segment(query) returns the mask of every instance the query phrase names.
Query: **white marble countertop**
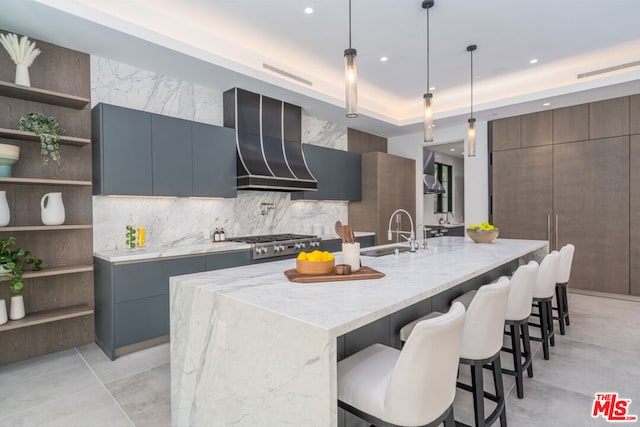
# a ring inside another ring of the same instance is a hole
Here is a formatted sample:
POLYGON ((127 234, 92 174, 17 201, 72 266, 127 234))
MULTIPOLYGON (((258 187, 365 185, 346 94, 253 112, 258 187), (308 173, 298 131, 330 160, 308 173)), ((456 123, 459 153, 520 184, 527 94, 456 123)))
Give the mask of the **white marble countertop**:
MULTIPOLYGON (((282 272, 296 267, 293 259, 182 276, 171 279, 171 286, 188 286, 197 288, 198 292, 211 292, 303 322, 328 331, 330 336, 336 337, 440 292, 506 263, 538 250, 546 251, 548 246, 546 241, 498 239, 489 244, 477 244, 469 239, 461 237, 443 237, 429 241, 429 249, 413 253, 408 252, 376 258, 362 256, 361 263, 387 274, 381 279, 302 284, 288 281, 282 272)), ((339 252, 335 262, 340 262, 339 252)))
MULTIPOLYGON (((207 242, 171 246, 149 247, 130 249, 123 249, 107 251, 98 251, 94 253, 95 256, 106 261, 115 263, 124 262, 149 260, 159 258, 163 258, 194 255, 211 253, 237 251, 240 250, 249 250, 251 245, 247 243, 226 241, 217 243, 207 242)), ((373 232, 355 232, 356 237, 361 237, 375 235, 373 232)), ((335 235, 323 235, 319 237, 323 240, 332 240, 339 238, 335 235)))

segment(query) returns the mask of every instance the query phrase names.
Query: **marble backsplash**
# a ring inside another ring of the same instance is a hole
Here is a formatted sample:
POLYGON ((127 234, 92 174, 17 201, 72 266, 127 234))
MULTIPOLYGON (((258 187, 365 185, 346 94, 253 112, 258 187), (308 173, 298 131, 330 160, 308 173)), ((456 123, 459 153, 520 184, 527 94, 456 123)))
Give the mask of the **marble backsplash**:
MULTIPOLYGON (((93 196, 93 235, 95 252, 124 248, 125 229, 127 224, 145 227, 147 246, 167 246, 196 243, 207 240, 210 230, 224 226, 227 236, 281 233, 311 233, 313 224, 321 224, 325 230, 331 230, 336 220, 347 222, 348 206, 346 202, 302 201, 291 201, 289 193, 254 191, 239 191, 236 199, 165 198, 93 196), (262 216, 260 207, 261 203, 274 203, 274 209, 262 216)), ((103 58, 91 56, 91 69, 92 105, 102 102, 221 126, 223 118, 222 91, 179 80, 103 58)), ((347 129, 343 126, 307 115, 303 111, 302 126, 302 142, 347 150, 347 129)))

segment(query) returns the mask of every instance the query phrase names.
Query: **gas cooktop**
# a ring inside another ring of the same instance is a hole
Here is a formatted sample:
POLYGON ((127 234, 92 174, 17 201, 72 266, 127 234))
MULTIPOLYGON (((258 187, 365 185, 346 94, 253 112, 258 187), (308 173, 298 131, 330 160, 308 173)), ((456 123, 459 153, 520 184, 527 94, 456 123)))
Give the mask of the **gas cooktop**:
POLYGON ((229 238, 226 241, 234 241, 252 244, 252 260, 293 255, 308 249, 320 248, 320 238, 316 236, 310 235, 288 234, 261 235, 255 236, 245 236, 229 238))

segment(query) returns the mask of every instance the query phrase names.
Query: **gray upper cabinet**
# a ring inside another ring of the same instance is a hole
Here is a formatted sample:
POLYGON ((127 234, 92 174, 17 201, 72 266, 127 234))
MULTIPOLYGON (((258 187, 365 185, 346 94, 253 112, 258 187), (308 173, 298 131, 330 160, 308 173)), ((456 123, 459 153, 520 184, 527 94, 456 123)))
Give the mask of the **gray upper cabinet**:
POLYGON ((624 135, 629 135, 629 97, 613 99, 589 104, 589 138, 592 139, 614 137, 624 135))
POLYGON ((492 122, 492 137, 493 151, 498 151, 521 148, 521 117, 516 117, 508 118, 497 120, 492 122))
POLYGON ((588 104, 579 105, 553 110, 553 140, 554 144, 568 142, 581 141, 589 139, 589 109, 588 104))
POLYGON ((547 111, 539 112, 522 116, 522 148, 553 144, 553 114, 551 110, 547 111))
POLYGON ((151 115, 145 112, 104 104, 98 104, 92 111, 93 169, 93 194, 132 195, 152 195, 152 184, 153 176, 152 172, 151 115))
POLYGON ((94 142, 93 159, 93 194, 186 197, 236 197, 236 148, 234 130, 101 103, 92 109, 92 137, 94 142))
POLYGON ((630 96, 630 134, 632 135, 636 134, 640 134, 640 94, 636 95, 630 96))
POLYGON ((153 190, 153 195, 160 196, 192 196, 192 155, 191 122, 173 117, 152 114, 151 118, 152 130, 153 190))
POLYGON ((236 197, 236 154, 235 133, 233 129, 193 122, 192 128, 193 172, 192 178, 193 182, 193 196, 202 197, 223 197, 232 198, 236 197))
POLYGON ((357 201, 361 200, 361 158, 360 154, 308 144, 303 144, 305 159, 310 170, 317 180, 317 192, 294 192, 291 196, 292 200, 304 199, 309 200, 336 200, 357 201))

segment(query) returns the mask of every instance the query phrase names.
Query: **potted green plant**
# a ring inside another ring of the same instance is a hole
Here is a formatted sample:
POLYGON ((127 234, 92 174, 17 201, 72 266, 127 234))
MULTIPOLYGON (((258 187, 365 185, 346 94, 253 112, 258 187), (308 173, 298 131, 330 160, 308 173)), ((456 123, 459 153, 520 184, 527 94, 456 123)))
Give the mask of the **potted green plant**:
POLYGON ((7 239, 0 239, 0 274, 5 274, 11 281, 10 289, 15 295, 11 297, 10 318, 13 320, 23 318, 25 314, 23 296, 18 294, 24 288, 23 277, 23 268, 25 264, 33 266, 33 270, 42 270, 42 260, 34 256, 27 250, 15 247, 15 238, 12 236, 7 239))
POLYGON ((33 132, 40 137, 41 145, 41 155, 43 166, 48 166, 50 159, 60 164, 61 157, 59 149, 59 138, 64 132, 55 118, 51 116, 47 116, 40 113, 29 112, 21 117, 19 121, 19 130, 24 131, 33 132))

